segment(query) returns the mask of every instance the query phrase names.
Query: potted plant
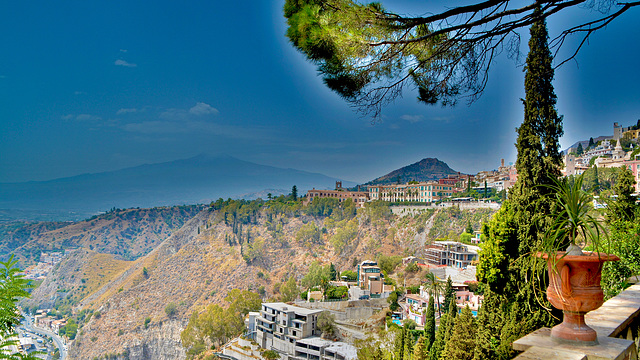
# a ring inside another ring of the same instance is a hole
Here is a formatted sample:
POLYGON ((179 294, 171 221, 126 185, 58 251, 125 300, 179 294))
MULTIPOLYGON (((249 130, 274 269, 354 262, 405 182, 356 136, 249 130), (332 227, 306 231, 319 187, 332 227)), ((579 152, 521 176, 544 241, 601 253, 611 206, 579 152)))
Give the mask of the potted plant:
POLYGON ((600 237, 606 235, 600 223, 591 213, 592 207, 591 196, 582 190, 583 176, 578 176, 574 181, 564 178, 547 187, 555 193, 555 205, 554 220, 541 243, 541 250, 536 255, 547 260, 549 283, 546 293, 548 299, 553 306, 563 311, 564 315, 562 323, 552 328, 551 337, 558 340, 577 342, 585 344, 597 344, 597 332, 585 324, 584 318, 585 314, 600 307, 605 298, 600 284, 602 266, 605 261, 618 261, 618 257, 602 251, 600 237), (594 251, 583 251, 580 245, 589 247, 594 251), (568 244, 565 251, 559 250, 568 244))

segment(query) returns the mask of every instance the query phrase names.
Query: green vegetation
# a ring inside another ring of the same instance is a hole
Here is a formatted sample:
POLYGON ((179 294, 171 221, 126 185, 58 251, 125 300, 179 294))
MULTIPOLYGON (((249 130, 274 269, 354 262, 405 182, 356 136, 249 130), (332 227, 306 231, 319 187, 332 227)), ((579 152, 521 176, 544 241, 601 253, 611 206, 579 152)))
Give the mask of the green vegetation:
POLYGON ((234 289, 230 291, 225 300, 229 304, 227 309, 215 304, 208 305, 201 313, 194 312, 191 316, 187 326, 181 334, 181 340, 183 345, 189 351, 195 347, 199 348, 204 344, 208 342, 214 346, 219 346, 235 336, 239 335, 244 330, 244 316, 250 311, 256 311, 260 309, 261 304, 261 300, 258 294, 245 290, 234 289))
POLYGON ((318 315, 317 322, 317 326, 322 332, 322 336, 328 339, 335 339, 337 331, 335 323, 335 317, 328 311, 324 311, 318 315))
POLYGON ((296 234, 296 241, 307 246, 313 244, 322 244, 322 230, 316 226, 315 222, 309 222, 308 224, 304 225, 300 228, 296 234))
POLYGON ((469 334, 475 334, 477 330, 477 326, 471 311, 467 305, 462 311, 459 316, 456 317, 450 337, 446 343, 441 356, 442 358, 447 359, 472 360, 474 356, 475 342, 473 337, 469 336, 469 334))
POLYGON ((490 221, 496 210, 486 209, 462 210, 455 206, 453 207, 442 209, 435 213, 433 221, 433 225, 428 234, 430 238, 439 239, 446 239, 456 241, 460 240, 460 233, 468 229, 470 224, 473 230, 474 226, 480 229, 480 224, 490 221), (452 219, 458 225, 452 229, 452 219))
POLYGON ((610 253, 618 256, 620 261, 604 263, 602 275, 602 283, 606 298, 613 297, 630 285, 628 280, 631 276, 640 275, 640 207, 631 195, 634 189, 635 182, 628 169, 624 168, 619 173, 614 189, 617 200, 609 203, 607 215, 607 222, 609 226, 609 236, 603 246, 610 253))
POLYGON ((340 287, 333 286, 329 286, 325 292, 325 296, 327 299, 346 300, 348 299, 348 287, 344 286, 338 286, 340 287))
POLYGON ((328 282, 332 280, 331 275, 332 277, 331 264, 327 264, 323 266, 317 261, 315 261, 310 264, 307 274, 303 277, 301 281, 301 285, 303 288, 307 288, 322 287, 326 289, 328 286, 328 282))
POLYGON ((357 219, 353 219, 348 222, 346 219, 341 221, 335 225, 336 229, 336 233, 331 237, 329 242, 334 248, 337 253, 341 253, 348 248, 351 243, 356 237, 358 233, 358 223, 357 219))
POLYGON ((59 333, 61 336, 65 336, 65 335, 71 340, 75 339, 78 329, 78 325, 73 318, 69 318, 71 319, 68 319, 67 324, 59 329, 59 333))
POLYGON ((532 24, 525 78, 524 121, 517 130, 518 136, 516 146, 518 153, 516 164, 519 178, 510 191, 510 196, 484 232, 487 237, 480 255, 477 276, 479 281, 485 283, 489 291, 485 291, 485 304, 480 311, 487 311, 487 304, 493 304, 492 312, 497 312, 497 316, 480 315, 477 332, 475 353, 476 359, 496 359, 511 358, 513 351, 510 346, 511 340, 522 336, 540 327, 553 325, 556 321, 546 309, 551 307, 537 295, 545 285, 538 282, 526 281, 543 272, 544 264, 540 262, 532 263, 530 255, 553 221, 554 194, 551 186, 560 175, 561 160, 558 141, 563 132, 562 121, 555 108, 556 100, 552 84, 554 74, 545 21, 540 20, 532 24), (490 349, 481 341, 489 341, 490 349), (527 315, 522 314, 523 307, 527 309, 527 315))
POLYGON ((172 318, 177 312, 177 306, 175 303, 171 302, 170 303, 166 305, 165 310, 164 308, 166 315, 170 318, 172 318))
POLYGON ((378 265, 383 273, 390 274, 394 272, 396 268, 402 261, 402 256, 396 255, 390 255, 390 256, 379 254, 377 261, 378 265))
POLYGON ((262 357, 267 360, 275 360, 280 359, 280 356, 276 351, 272 350, 267 350, 263 352, 262 353, 262 357))
POLYGON ((39 359, 33 354, 11 354, 8 348, 13 345, 17 345, 17 340, 7 340, 9 337, 16 336, 15 329, 20 323, 22 316, 18 313, 17 303, 20 298, 25 297, 29 297, 28 289, 28 281, 19 275, 20 269, 16 267, 17 261, 12 254, 8 260, 0 263, 0 358, 30 360, 39 359))
POLYGON ((346 280, 349 281, 356 281, 357 279, 357 272, 350 270, 345 270, 340 274, 341 278, 346 276, 346 280))
POLYGON ((285 283, 281 285, 279 290, 281 295, 280 301, 285 302, 293 301, 297 298, 299 291, 294 277, 292 275, 285 283))

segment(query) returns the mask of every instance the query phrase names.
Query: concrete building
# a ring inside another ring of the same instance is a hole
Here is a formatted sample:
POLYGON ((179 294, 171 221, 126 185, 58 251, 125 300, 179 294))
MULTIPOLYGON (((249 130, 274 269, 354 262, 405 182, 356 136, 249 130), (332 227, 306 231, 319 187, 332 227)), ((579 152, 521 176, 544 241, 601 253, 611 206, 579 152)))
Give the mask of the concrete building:
POLYGON ((477 252, 470 251, 467 246, 458 242, 448 241, 437 241, 426 247, 426 259, 429 264, 436 265, 443 265, 458 268, 466 268, 474 261, 478 259, 478 255, 477 252))
POLYGON ((357 349, 352 345, 342 342, 335 342, 323 339, 319 337, 312 337, 297 341, 295 345, 295 356, 288 358, 294 360, 347 360, 357 360, 357 349))
POLYGON ((351 345, 341 342, 328 341, 320 338, 320 332, 317 328, 317 316, 325 310, 313 310, 277 302, 275 303, 263 303, 259 315, 256 319, 256 341, 260 347, 277 351, 283 360, 300 360, 304 359, 325 360, 357 360, 357 349, 351 345))
POLYGON ((285 303, 276 302, 274 303, 263 303, 260 311, 260 315, 256 318, 256 341, 262 348, 285 352, 291 354, 295 353, 295 342, 303 338, 320 335, 320 331, 317 328, 317 316, 324 310, 313 310, 289 305, 285 303))

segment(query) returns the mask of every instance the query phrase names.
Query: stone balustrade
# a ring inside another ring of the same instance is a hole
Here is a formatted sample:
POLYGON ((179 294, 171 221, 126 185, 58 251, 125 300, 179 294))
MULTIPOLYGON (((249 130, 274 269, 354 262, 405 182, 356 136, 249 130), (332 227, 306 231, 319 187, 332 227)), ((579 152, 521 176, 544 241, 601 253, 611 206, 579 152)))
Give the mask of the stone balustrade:
POLYGON ((598 309, 589 313, 585 317, 585 322, 598 333, 598 345, 583 346, 568 342, 560 342, 550 337, 551 328, 542 328, 513 342, 513 348, 518 351, 524 351, 514 359, 521 360, 611 360, 637 360, 640 346, 640 282, 624 291, 617 296, 608 300, 598 309))

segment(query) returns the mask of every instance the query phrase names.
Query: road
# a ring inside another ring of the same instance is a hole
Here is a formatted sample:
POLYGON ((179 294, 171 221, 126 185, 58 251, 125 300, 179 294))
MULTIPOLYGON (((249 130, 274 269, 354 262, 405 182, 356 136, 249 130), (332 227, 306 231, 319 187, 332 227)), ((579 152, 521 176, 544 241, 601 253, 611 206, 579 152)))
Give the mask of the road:
POLYGON ((60 354, 60 360, 65 360, 68 354, 62 338, 61 338, 56 334, 49 330, 38 327, 32 324, 32 318, 28 315, 22 313, 23 317, 23 324, 24 328, 31 332, 35 332, 49 336, 53 341, 55 345, 59 350, 60 354))

